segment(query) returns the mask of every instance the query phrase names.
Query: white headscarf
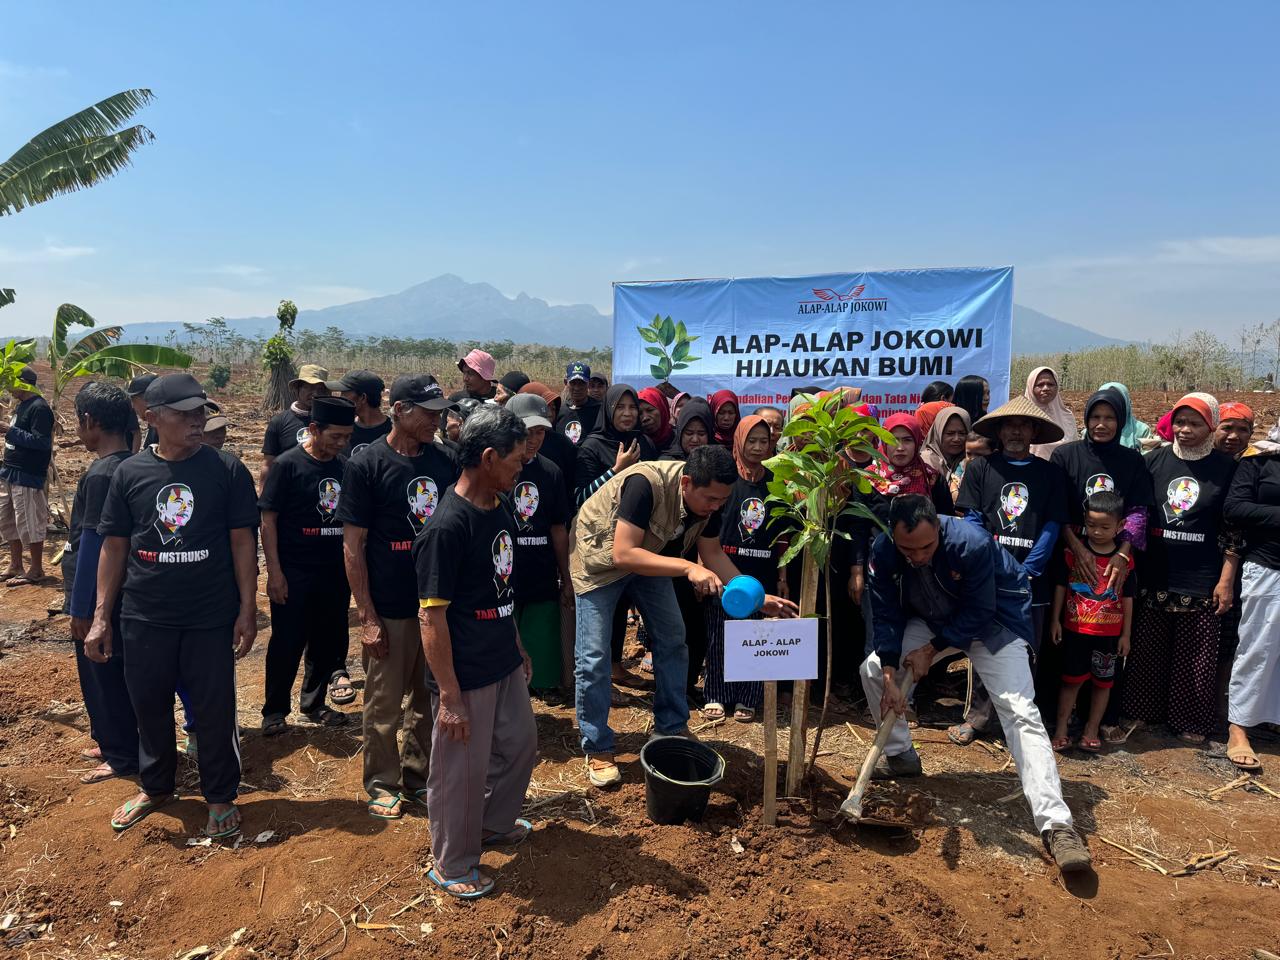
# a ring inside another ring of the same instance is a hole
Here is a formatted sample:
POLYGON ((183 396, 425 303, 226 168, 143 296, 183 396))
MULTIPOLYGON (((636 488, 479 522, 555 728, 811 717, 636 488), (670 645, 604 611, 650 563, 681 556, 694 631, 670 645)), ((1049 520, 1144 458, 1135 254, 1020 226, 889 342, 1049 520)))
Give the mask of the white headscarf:
POLYGON ((1034 456, 1047 460, 1057 447, 1076 438, 1078 434, 1077 422, 1073 414, 1062 399, 1060 381, 1055 371, 1046 365, 1034 369, 1028 376, 1024 396, 1063 429, 1063 439, 1051 443, 1033 444, 1030 449, 1034 456), (1046 372, 1050 374, 1059 387, 1059 391, 1048 405, 1040 403, 1034 394, 1034 386, 1040 375, 1046 372))

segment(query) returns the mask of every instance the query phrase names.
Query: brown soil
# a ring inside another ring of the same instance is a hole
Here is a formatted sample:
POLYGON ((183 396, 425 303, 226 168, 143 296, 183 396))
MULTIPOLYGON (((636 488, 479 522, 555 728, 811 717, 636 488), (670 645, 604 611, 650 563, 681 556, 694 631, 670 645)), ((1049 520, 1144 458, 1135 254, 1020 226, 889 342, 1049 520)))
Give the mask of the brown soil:
MULTIPOLYGON (((267 627, 238 671, 245 833, 242 845, 189 845, 206 822, 193 764, 180 761, 181 799, 123 835, 112 834, 107 819, 136 787, 118 780, 85 787, 76 780, 89 742, 65 617, 48 613, 60 603, 60 588, 20 587, 0 596, 0 942, 29 957, 260 957, 627 958, 1013 958, 1250 957, 1253 948, 1279 945, 1280 800, 1256 788, 1207 796, 1235 776, 1228 762, 1156 734, 1137 733, 1125 748, 1098 758, 1073 753, 1060 759, 1066 797, 1090 842, 1098 873, 1066 884, 1041 848, 1006 754, 998 747, 954 747, 942 729, 959 713, 952 700, 926 714, 916 735, 928 776, 904 789, 876 786, 867 809, 903 813, 921 826, 911 830, 845 826, 835 814, 874 734, 861 710, 843 704, 830 719, 815 780, 800 799, 783 799, 779 827, 761 827, 762 726, 721 723, 700 733, 724 755, 729 768, 701 824, 659 827, 647 822, 637 754, 649 722, 648 698, 618 691, 626 704, 614 710, 625 783, 611 794, 586 787, 571 710, 536 704, 542 754, 527 801, 535 837, 514 854, 486 853, 485 865, 499 876, 496 896, 471 904, 440 897, 424 879, 430 858, 428 823, 419 808, 397 823, 378 822, 363 812, 358 731, 296 728, 268 741, 257 733, 267 627), (1237 851, 1216 867, 1177 879, 1144 867, 1100 836, 1142 853, 1169 871, 1210 852, 1237 851)), ((233 399, 233 439, 253 469, 263 420, 233 399)), ((1280 791, 1280 740, 1265 733, 1255 742, 1268 769, 1260 782, 1280 791)), ((74 445, 58 452, 68 483, 82 470, 85 454, 74 445)), ((1147 420, 1165 400, 1140 396, 1137 407, 1147 420)))

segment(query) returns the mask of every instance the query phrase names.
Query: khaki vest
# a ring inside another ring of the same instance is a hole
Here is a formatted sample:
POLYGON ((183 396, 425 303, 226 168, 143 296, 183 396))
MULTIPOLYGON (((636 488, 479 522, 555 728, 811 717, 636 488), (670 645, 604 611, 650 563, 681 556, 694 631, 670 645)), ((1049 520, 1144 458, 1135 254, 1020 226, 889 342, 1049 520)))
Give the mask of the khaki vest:
MULTIPOLYGON (((687 521, 680 484, 685 463, 677 461, 647 461, 635 464, 613 477, 588 498, 571 523, 569 530, 571 579, 576 593, 583 594, 618 581, 628 574, 614 565, 613 548, 618 509, 623 483, 634 474, 645 477, 652 487, 654 498, 653 512, 642 542, 642 548, 659 554, 687 521)), ((685 526, 682 553, 688 552, 705 526, 708 518, 688 517, 696 522, 685 526)))

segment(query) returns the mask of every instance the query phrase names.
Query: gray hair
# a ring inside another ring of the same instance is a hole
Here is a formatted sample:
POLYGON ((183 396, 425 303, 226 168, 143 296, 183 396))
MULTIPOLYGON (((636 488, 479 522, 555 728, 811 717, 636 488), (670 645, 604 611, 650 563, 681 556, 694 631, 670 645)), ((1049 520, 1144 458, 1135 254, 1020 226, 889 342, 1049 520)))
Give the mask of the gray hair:
POLYGON ((462 426, 458 441, 458 457, 461 468, 468 469, 479 466, 485 449, 493 449, 502 457, 508 456, 518 443, 526 439, 528 430, 520 418, 504 407, 493 404, 483 404, 466 418, 462 426))

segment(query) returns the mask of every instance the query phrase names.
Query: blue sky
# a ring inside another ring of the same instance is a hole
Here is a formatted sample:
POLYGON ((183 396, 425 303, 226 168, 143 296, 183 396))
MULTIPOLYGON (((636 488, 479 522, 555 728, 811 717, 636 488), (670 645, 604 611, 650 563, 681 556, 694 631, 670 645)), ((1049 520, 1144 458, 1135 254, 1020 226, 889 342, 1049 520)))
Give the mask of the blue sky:
POLYGON ((1280 7, 1273 2, 1077 4, 836 3, 454 4, 247 3, 128 5, 107 15, 75 3, 55 18, 44 3, 6 9, 0 65, 0 157, 60 118, 123 88, 149 86, 159 99, 139 117, 158 137, 120 177, 0 220, 0 284, 17 288, 19 302, 0 313, 0 331, 43 332, 59 302, 75 301, 105 322, 168 321, 269 314, 282 296, 312 308, 395 291, 447 271, 559 303, 586 302, 611 310, 610 281, 675 277, 785 275, 884 267, 1014 264, 1017 302, 1111 335, 1157 339, 1203 327, 1224 333, 1280 316, 1280 133, 1275 53, 1280 7))

